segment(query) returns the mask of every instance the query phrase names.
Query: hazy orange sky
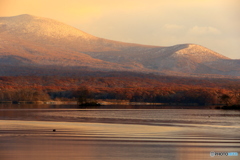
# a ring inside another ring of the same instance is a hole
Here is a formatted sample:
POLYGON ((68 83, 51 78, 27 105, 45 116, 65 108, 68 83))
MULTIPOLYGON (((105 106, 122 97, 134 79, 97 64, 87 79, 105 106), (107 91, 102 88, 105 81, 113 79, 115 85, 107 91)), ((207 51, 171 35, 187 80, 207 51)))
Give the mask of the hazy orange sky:
POLYGON ((166 46, 185 43, 192 43, 199 44, 231 58, 236 58, 240 59, 240 0, 120 0, 51 0, 0 0, 0 17, 24 14, 30 14, 43 17, 50 18, 66 23, 95 36, 120 41, 153 45, 166 46))

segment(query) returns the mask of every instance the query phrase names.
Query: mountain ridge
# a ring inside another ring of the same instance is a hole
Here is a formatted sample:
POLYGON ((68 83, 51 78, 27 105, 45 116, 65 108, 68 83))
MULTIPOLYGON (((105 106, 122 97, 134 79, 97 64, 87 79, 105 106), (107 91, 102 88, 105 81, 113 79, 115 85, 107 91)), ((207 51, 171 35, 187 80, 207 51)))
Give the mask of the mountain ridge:
POLYGON ((57 21, 51 19, 38 17, 26 14, 12 17, 0 17, 0 65, 9 65, 16 66, 21 65, 30 66, 53 66, 86 67, 106 71, 127 71, 151 73, 161 74, 194 75, 192 74, 219 75, 240 76, 239 61, 231 59, 202 46, 194 44, 180 44, 168 47, 145 45, 121 42, 99 38, 86 33, 78 29, 57 21))

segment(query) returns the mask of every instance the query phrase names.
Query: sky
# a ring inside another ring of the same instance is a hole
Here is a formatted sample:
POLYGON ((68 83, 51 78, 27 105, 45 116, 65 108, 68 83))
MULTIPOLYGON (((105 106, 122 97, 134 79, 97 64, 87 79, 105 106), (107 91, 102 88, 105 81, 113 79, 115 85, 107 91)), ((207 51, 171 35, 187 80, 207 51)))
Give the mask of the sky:
POLYGON ((13 16, 23 14, 27 14, 54 19, 60 21, 77 28, 85 32, 98 37, 125 42, 162 46, 170 46, 178 44, 191 43, 201 45, 226 56, 235 59, 240 59, 240 0, 0 0, 0 17, 13 16))

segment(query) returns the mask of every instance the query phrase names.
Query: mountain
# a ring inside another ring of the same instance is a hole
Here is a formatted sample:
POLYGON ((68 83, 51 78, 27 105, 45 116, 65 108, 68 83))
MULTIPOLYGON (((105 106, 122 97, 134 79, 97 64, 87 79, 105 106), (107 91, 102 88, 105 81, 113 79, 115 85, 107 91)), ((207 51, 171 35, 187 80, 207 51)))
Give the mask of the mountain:
POLYGON ((197 76, 204 75, 219 75, 240 76, 240 60, 234 60, 217 53, 199 45, 191 44, 181 44, 168 47, 144 45, 120 42, 99 38, 86 33, 80 30, 60 22, 51 19, 38 17, 25 14, 12 17, 0 17, 0 75, 20 75, 28 73, 40 73, 51 71, 50 74, 56 71, 59 73, 64 70, 64 73, 71 72, 78 72, 79 70, 110 71, 125 71, 149 73, 177 75, 193 75, 197 76))

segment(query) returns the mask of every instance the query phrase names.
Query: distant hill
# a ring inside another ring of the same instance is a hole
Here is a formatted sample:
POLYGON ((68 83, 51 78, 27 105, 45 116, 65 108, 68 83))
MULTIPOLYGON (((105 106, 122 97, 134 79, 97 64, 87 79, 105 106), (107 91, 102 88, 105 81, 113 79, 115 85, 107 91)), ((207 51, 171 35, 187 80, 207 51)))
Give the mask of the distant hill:
POLYGON ((11 75, 31 75, 66 74, 77 73, 85 70, 94 71, 124 71, 148 73, 153 73, 165 75, 198 76, 240 76, 240 60, 234 60, 201 46, 193 44, 181 44, 168 47, 143 45, 119 42, 96 37, 86 33, 78 29, 57 21, 25 14, 12 17, 0 17, 0 76, 11 75))

